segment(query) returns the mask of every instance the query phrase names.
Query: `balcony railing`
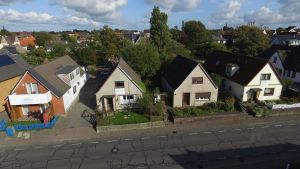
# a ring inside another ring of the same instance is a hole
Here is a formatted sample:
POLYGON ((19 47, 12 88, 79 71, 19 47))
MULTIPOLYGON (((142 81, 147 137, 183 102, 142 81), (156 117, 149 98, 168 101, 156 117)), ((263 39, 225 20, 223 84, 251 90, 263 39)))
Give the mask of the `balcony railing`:
POLYGON ((46 92, 48 93, 38 94, 19 94, 21 95, 16 94, 10 95, 8 96, 10 104, 11 105, 29 105, 44 104, 48 103, 52 100, 52 96, 50 91, 46 92))

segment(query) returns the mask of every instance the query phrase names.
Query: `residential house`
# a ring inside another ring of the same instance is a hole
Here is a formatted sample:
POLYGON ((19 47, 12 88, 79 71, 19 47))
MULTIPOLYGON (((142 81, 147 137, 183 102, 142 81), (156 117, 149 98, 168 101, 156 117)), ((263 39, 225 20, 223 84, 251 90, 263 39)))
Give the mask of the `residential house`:
POLYGON ((8 35, 10 36, 3 36, 5 37, 8 44, 10 46, 20 45, 20 41, 19 40, 17 37, 18 36, 12 35, 8 35))
POLYGON ((227 39, 225 38, 221 35, 213 35, 212 38, 214 42, 221 44, 226 44, 227 43, 227 39))
POLYGON ((65 114, 76 100, 82 87, 83 87, 87 79, 86 75, 85 70, 81 67, 73 60, 68 56, 64 56, 56 59, 52 61, 38 66, 25 72, 22 77, 12 91, 8 97, 7 108, 9 110, 11 119, 14 120, 35 113, 42 114, 46 114, 50 116, 57 114, 65 114))
POLYGON ((96 93, 96 102, 98 110, 105 112, 110 112, 122 109, 132 108, 136 106, 136 102, 138 98, 142 96, 143 92, 145 92, 140 76, 121 58, 117 61, 111 61, 106 65, 106 71, 101 73, 101 86, 96 93))
POLYGON ((294 82, 292 89, 299 91, 300 91, 300 66, 299 68, 300 62, 300 46, 272 46, 272 47, 268 49, 264 52, 258 56, 258 57, 269 60, 274 66, 278 71, 281 77, 284 79, 290 80, 294 82))
POLYGON ((208 72, 216 74, 222 77, 222 88, 229 92, 237 98, 244 102, 251 100, 275 100, 279 99, 281 94, 282 88, 282 84, 280 76, 277 72, 273 65, 267 60, 258 58, 235 55, 231 53, 219 51, 215 51, 208 58, 204 64, 204 66, 208 72))
POLYGON ((202 66, 197 62, 182 56, 177 56, 167 67, 162 76, 162 86, 165 92, 171 93, 172 103, 172 107, 196 106, 200 106, 205 103, 212 102, 216 102, 218 94, 218 88, 202 66))
POLYGON ((0 91, 1 89, 0 96, 0 113, 4 111, 5 111, 5 105, 7 96, 9 95, 12 90, 19 80, 22 75, 26 72, 29 67, 29 66, 25 60, 20 56, 16 54, 13 54, 9 52, 5 49, 1 49, 3 50, 0 50, 0 91))
POLYGON ((62 40, 55 41, 51 41, 53 40, 45 42, 45 49, 48 53, 49 52, 53 51, 54 46, 58 44, 60 45, 64 45, 67 43, 62 40))
POLYGON ((281 35, 275 34, 277 35, 273 35, 273 37, 271 39, 271 45, 275 45, 292 46, 299 46, 300 44, 300 34, 279 34, 281 35))
POLYGON ((35 37, 34 37, 30 35, 31 36, 20 38, 19 42, 20 40, 20 46, 21 46, 25 49, 27 50, 28 48, 28 46, 34 46, 35 48, 36 44, 36 40, 35 37))
POLYGON ((5 37, 4 36, 0 36, 0 48, 1 50, 4 46, 8 46, 9 45, 5 37))

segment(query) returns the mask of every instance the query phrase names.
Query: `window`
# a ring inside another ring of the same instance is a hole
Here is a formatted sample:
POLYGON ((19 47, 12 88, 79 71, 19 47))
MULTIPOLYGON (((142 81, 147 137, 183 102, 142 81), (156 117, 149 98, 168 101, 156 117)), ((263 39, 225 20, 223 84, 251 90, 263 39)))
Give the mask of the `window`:
POLYGON ((192 80, 192 84, 203 84, 203 77, 193 77, 192 80))
POLYGON ((77 82, 77 85, 80 86, 80 82, 77 82))
POLYGON ((261 80, 270 80, 271 76, 271 74, 261 74, 261 80))
POLYGON ((272 96, 274 93, 274 88, 265 88, 264 92, 264 96, 272 96))
POLYGON ((36 83, 27 83, 26 85, 26 89, 28 94, 38 94, 39 93, 38 90, 38 84, 36 83))
POLYGON ((273 63, 277 63, 277 57, 274 57, 273 59, 273 63))
POLYGON ((196 93, 195 95, 195 99, 199 101, 209 101, 210 99, 211 93, 207 92, 208 93, 196 93))
POLYGON ((231 66, 227 66, 226 68, 226 72, 229 74, 230 74, 232 69, 231 66))
POLYGON ((123 95, 125 96, 120 96, 120 100, 121 104, 125 104, 136 103, 136 99, 134 95, 123 95))
POLYGON ((23 111, 23 115, 28 115, 29 111, 29 106, 27 105, 23 105, 25 106, 22 106, 23 111))
POLYGON ((287 75, 285 76, 290 77, 290 73, 291 73, 288 69, 287 71, 287 75))
POLYGON ((72 72, 70 75, 70 79, 73 80, 74 78, 74 74, 72 72))
POLYGON ((295 78, 296 76, 296 72, 294 70, 292 73, 292 78, 295 78))
POLYGON ((73 88, 73 93, 75 94, 77 90, 75 85, 73 88))
POLYGON ((115 88, 124 88, 124 81, 115 81, 115 88))
POLYGON ((80 71, 80 69, 78 67, 76 70, 76 75, 79 75, 80 71))

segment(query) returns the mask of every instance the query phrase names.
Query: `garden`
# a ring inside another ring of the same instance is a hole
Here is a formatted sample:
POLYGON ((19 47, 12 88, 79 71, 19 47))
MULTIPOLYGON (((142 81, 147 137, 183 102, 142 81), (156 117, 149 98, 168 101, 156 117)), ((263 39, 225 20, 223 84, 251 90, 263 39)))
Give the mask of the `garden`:
POLYGON ((119 111, 121 112, 116 112, 114 116, 110 116, 103 118, 105 119, 99 118, 97 120, 97 124, 101 126, 114 125, 134 124, 141 123, 145 123, 150 121, 150 118, 147 117, 141 114, 135 112, 127 111, 119 111))
POLYGON ((229 97, 224 100, 226 101, 219 101, 216 103, 207 103, 202 106, 197 107, 179 108, 174 108, 173 111, 175 118, 184 117, 192 117, 201 116, 210 115, 227 112, 228 113, 237 111, 236 103, 237 103, 235 98, 233 97, 229 97))

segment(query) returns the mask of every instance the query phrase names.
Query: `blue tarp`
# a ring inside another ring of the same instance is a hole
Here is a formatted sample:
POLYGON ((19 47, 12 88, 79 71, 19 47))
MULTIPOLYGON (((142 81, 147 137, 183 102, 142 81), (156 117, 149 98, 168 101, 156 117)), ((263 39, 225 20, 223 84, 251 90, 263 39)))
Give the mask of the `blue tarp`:
POLYGON ((58 119, 58 117, 54 117, 51 121, 46 124, 42 123, 27 125, 14 125, 15 130, 18 131, 30 130, 41 129, 48 129, 53 127, 56 123, 58 119))

